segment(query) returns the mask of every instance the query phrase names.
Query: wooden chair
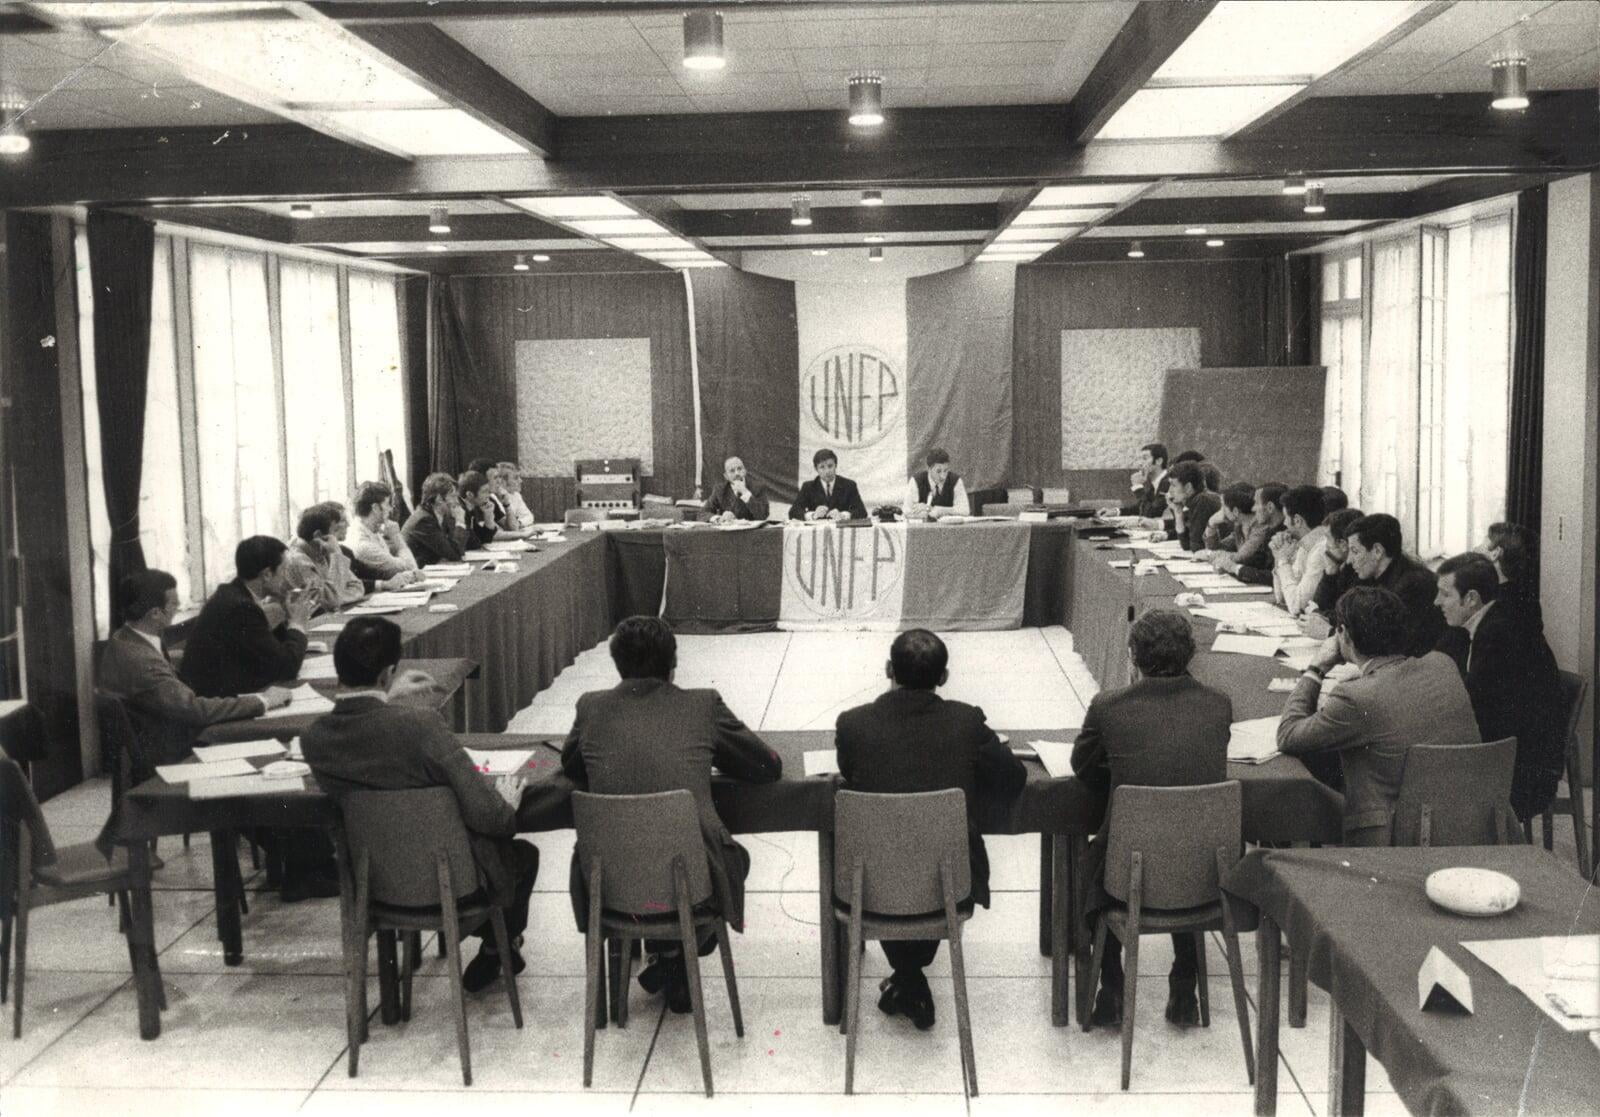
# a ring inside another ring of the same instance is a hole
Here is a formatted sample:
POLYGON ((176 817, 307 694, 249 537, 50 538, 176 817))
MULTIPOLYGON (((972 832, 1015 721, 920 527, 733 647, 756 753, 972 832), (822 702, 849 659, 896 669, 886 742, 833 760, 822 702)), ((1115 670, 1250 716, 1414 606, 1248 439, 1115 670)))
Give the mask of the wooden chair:
POLYGON ((1102 910, 1096 923, 1091 974, 1099 975, 1109 932, 1125 945, 1124 1001, 1121 1028, 1122 1051, 1121 1090, 1129 1090, 1138 982, 1138 947, 1141 934, 1188 933, 1196 935, 1201 1024, 1210 1026, 1203 932, 1218 929, 1223 935, 1249 1082, 1255 1082, 1255 1062, 1237 933, 1254 928, 1253 917, 1241 917, 1221 890, 1221 882, 1242 856, 1242 792, 1237 780, 1214 784, 1180 787, 1120 786, 1112 792, 1103 887, 1114 903, 1102 910))
POLYGON ((366 1038, 367 943, 370 936, 405 933, 400 969, 402 1018, 409 1018, 412 976, 419 962, 419 931, 438 931, 447 953, 463 1085, 471 1086, 471 1061, 462 977, 461 932, 491 922, 515 1027, 523 1027, 518 987, 510 966, 511 948, 502 910, 484 896, 460 808, 451 789, 439 787, 411 790, 354 792, 341 799, 342 831, 341 913, 345 936, 347 972, 348 1075, 357 1076, 360 1045, 366 1038))
POLYGON ((699 958, 700 933, 711 928, 716 934, 736 1035, 742 1038, 744 1031, 726 918, 726 890, 715 885, 692 794, 687 789, 643 795, 600 795, 576 791, 572 798, 578 864, 587 888, 586 965, 583 1085, 591 1086, 598 1015, 605 1005, 602 950, 607 940, 618 943, 621 968, 616 1023, 626 1027, 628 985, 631 978, 633 942, 644 939, 677 939, 682 947, 706 1097, 714 1094, 699 958))
MULTIPOLYGON (((14 897, 10 898, 15 921, 15 940, 4 944, 3 956, 15 958, 10 993, 13 999, 13 1039, 21 1038, 24 1007, 29 920, 31 912, 42 907, 109 893, 119 905, 121 931, 127 937, 131 969, 135 966, 129 893, 136 887, 125 848, 115 847, 109 859, 92 841, 59 848, 55 845, 28 780, 16 762, 0 756, 0 861, 14 868, 14 897)), ((5 988, 4 968, 0 968, 0 994, 5 988)), ((3 937, 10 939, 9 919, 3 937)), ((160 1007, 166 1007, 163 993, 160 1007)))
MULTIPOLYGON (((1544 810, 1542 816, 1543 845, 1546 850, 1553 849, 1553 813, 1564 808, 1570 813, 1574 832, 1576 855, 1580 873, 1589 879, 1592 863, 1590 851, 1592 835, 1586 835, 1586 821, 1582 805, 1582 786, 1578 731, 1587 689, 1587 680, 1574 673, 1561 670, 1560 677, 1564 708, 1566 714, 1565 767, 1568 795, 1555 798, 1544 810)), ((1532 840, 1531 831, 1527 837, 1532 840)))
POLYGON ((1395 846, 1448 846, 1514 844, 1521 835, 1510 802, 1517 739, 1509 737, 1499 741, 1467 745, 1416 745, 1408 749, 1392 821, 1391 844, 1395 846))
POLYGON ((835 797, 834 919, 847 927, 846 1010, 840 1025, 846 1036, 845 1094, 853 1094, 855 1057, 859 1025, 863 953, 868 940, 949 940, 964 1086, 970 1096, 979 1096, 961 940, 962 924, 972 915, 970 854, 964 794, 956 788, 942 791, 910 794, 876 794, 841 790, 835 797))

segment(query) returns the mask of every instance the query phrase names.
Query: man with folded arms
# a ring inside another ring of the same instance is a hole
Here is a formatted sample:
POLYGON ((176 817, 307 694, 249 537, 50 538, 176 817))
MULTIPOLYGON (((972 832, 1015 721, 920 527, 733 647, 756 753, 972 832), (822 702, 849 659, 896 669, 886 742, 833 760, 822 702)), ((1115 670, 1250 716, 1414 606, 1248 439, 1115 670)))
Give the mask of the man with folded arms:
POLYGON ((1407 611, 1400 599, 1388 589, 1364 585, 1348 590, 1335 607, 1335 633, 1325 641, 1312 664, 1304 671, 1286 703, 1277 734, 1279 751, 1298 758, 1338 754, 1343 774, 1345 845, 1381 846, 1390 844, 1392 819, 1409 748, 1415 745, 1465 745, 1481 741, 1478 724, 1465 686, 1449 656, 1436 652, 1417 658, 1405 655, 1407 611), (1347 662, 1357 667, 1357 677, 1343 681, 1319 702, 1324 678, 1336 665, 1347 662))
POLYGON ((802 485, 796 500, 790 510, 790 519, 810 521, 864 519, 868 514, 855 481, 837 474, 838 458, 834 450, 823 448, 814 453, 813 463, 818 476, 802 485))
POLYGON ((1270 543, 1274 561, 1273 582, 1275 600, 1293 616, 1314 607, 1315 588, 1320 584, 1328 535, 1323 522, 1326 515, 1322 490, 1316 486, 1300 485, 1289 490, 1282 496, 1286 530, 1270 543))
MULTIPOLYGON (((941 698, 935 691, 949 680, 947 647, 936 634, 920 628, 900 634, 892 643, 885 669, 892 687, 874 701, 839 714, 836 725, 836 746, 839 770, 849 789, 874 793, 914 793, 959 788, 966 798, 972 891, 960 901, 989 907, 989 862, 977 824, 978 795, 1010 801, 1019 794, 1027 777, 1023 766, 987 724, 981 708, 941 698)), ((935 1023, 934 1005, 924 971, 937 954, 939 940, 882 941, 881 945, 894 974, 881 984, 880 1010, 891 1016, 902 1012, 922 1031, 935 1023)))
MULTIPOLYGON (((356 617, 347 623, 335 643, 333 653, 339 684, 334 710, 318 719, 302 736, 303 752, 321 788, 337 801, 351 792, 449 787, 456 798, 479 872, 479 881, 455 883, 466 892, 469 882, 478 886, 463 902, 486 900, 502 907, 513 954, 509 962, 514 975, 526 967, 519 951, 539 862, 537 847, 517 837, 516 809, 524 788, 517 774, 490 778, 480 773, 437 711, 405 703, 412 688, 432 686, 427 676, 418 671, 395 677, 402 644, 399 627, 383 617, 356 617)), ((465 931, 483 943, 463 974, 463 984, 468 992, 482 992, 501 974, 505 964, 494 944, 490 923, 465 931)))
POLYGON ((749 483, 745 465, 739 456, 729 456, 724 463, 724 480, 703 504, 703 510, 711 515, 714 522, 755 521, 768 519, 769 502, 765 492, 749 483))
POLYGON ((949 515, 969 515, 972 510, 962 478, 951 469, 949 453, 941 448, 933 448, 925 456, 926 468, 915 473, 907 483, 904 505, 908 518, 922 518, 936 520, 949 515))
POLYGON ((417 563, 402 535, 400 526, 390 519, 393 508, 393 493, 388 486, 380 482, 363 482, 358 489, 354 502, 355 521, 346 529, 345 542, 351 553, 352 563, 371 572, 373 577, 388 578, 417 570, 417 563))

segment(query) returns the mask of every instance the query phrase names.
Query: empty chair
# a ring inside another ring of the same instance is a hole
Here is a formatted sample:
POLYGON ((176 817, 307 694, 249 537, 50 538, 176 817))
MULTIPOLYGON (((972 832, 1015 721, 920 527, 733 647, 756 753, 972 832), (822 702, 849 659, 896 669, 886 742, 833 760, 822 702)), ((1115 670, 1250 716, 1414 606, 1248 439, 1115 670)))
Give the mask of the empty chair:
POLYGON ((1587 681, 1573 672, 1561 671, 1560 678, 1566 729, 1564 757, 1568 794, 1554 799, 1545 809, 1542 816, 1543 845, 1548 850, 1553 848, 1553 812, 1562 809, 1569 811, 1573 826, 1577 861, 1582 875, 1589 878, 1591 869, 1590 848, 1592 835, 1586 836, 1586 825, 1581 796, 1581 763, 1579 753, 1578 730, 1587 688, 1587 681))
MULTIPOLYGON (((366 976, 367 942, 371 935, 404 932, 400 973, 402 1016, 409 1016, 412 976, 418 964, 418 931, 438 931, 447 956, 463 1083, 471 1086, 471 1062, 465 1008, 460 947, 462 933, 490 920, 501 959, 512 957, 502 909, 493 903, 482 885, 454 792, 446 786, 422 789, 349 792, 342 798, 343 830, 341 849, 348 863, 342 876, 341 902, 347 953, 347 1026, 349 1034, 348 1074, 357 1075, 360 1043, 366 1038, 366 976)), ((514 974, 508 965, 502 973, 515 1026, 522 1028, 521 1004, 514 974)))
POLYGON ((1518 826, 1510 802, 1517 739, 1507 738, 1499 741, 1467 745, 1416 745, 1408 749, 1392 820, 1391 844, 1398 846, 1446 846, 1512 844, 1518 837, 1518 826))
POLYGON ((835 868, 833 886, 835 920, 847 927, 847 967, 846 1010, 840 1025, 847 1035, 845 1093, 853 1094, 863 956, 867 941, 949 939, 964 1085, 971 1097, 979 1094, 971 1033, 961 936, 962 923, 972 915, 970 857, 964 794, 958 788, 926 793, 884 794, 840 790, 835 797, 835 868))
MULTIPOLYGON (((1238 781, 1176 787, 1121 785, 1112 792, 1103 887, 1113 903, 1101 910, 1095 930, 1091 973, 1100 973, 1108 931, 1124 945, 1124 1000, 1121 1027, 1122 1052, 1121 1089, 1129 1089, 1138 981, 1138 947, 1141 934, 1222 931, 1249 1081, 1255 1082, 1255 1066, 1237 933, 1255 928, 1253 914, 1243 926, 1219 884, 1242 856, 1242 793, 1238 781)), ((1198 943, 1201 1025, 1210 1026, 1203 940, 1198 943)))
POLYGON ((618 943, 622 968, 616 1020, 625 1026, 633 941, 676 939, 682 947, 706 1097, 714 1093, 698 955, 701 932, 715 931, 737 1037, 744 1033, 727 924, 725 883, 714 880, 691 791, 677 790, 644 795, 601 795, 575 791, 573 801, 578 866, 587 890, 585 1015, 583 1085, 591 1086, 598 1010, 602 1004, 603 947, 607 939, 618 943))

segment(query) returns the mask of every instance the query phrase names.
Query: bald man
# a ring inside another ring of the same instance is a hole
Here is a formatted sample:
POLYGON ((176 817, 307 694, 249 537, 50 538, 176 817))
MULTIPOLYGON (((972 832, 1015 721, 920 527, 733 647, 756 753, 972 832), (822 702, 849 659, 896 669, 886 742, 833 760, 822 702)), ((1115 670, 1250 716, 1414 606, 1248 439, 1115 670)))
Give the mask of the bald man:
POLYGON ((711 514, 715 522, 732 522, 738 520, 766 520, 769 512, 769 502, 763 491, 751 485, 747 480, 746 467, 738 456, 730 456, 724 463, 724 482, 717 487, 703 506, 704 511, 711 514))

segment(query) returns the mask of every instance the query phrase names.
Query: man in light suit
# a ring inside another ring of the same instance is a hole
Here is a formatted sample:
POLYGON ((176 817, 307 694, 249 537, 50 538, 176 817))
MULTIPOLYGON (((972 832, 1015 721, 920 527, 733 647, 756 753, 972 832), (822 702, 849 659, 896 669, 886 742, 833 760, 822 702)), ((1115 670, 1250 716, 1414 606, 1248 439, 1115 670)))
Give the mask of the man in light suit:
MULTIPOLYGON (((422 673, 395 677, 401 649, 400 627, 384 617, 356 617, 346 624, 332 650, 340 687, 333 710, 316 721, 302 736, 304 755, 322 789, 336 800, 351 792, 449 787, 456 798, 479 872, 479 895, 502 907, 512 950, 510 965, 514 975, 526 968, 519 949, 538 868, 538 848, 518 839, 515 809, 522 797, 522 781, 516 774, 491 780, 479 772, 437 711, 406 704, 412 688, 432 685, 422 673)), ((464 932, 482 939, 482 947, 463 972, 463 986, 474 994, 488 987, 504 968, 488 923, 464 932)))
POLYGON ((1344 782, 1344 845, 1387 845, 1407 753, 1412 745, 1459 745, 1480 743, 1481 737, 1469 694, 1449 656, 1436 652, 1417 658, 1406 656, 1407 609, 1389 589, 1361 585, 1346 592, 1335 608, 1335 631, 1303 674, 1287 701, 1277 733, 1279 749, 1288 756, 1339 754, 1344 782), (1357 666, 1359 677, 1340 682, 1317 709, 1325 673, 1343 661, 1357 666))
MULTIPOLYGON (((611 690, 588 692, 578 699, 575 721, 563 747, 562 769, 581 788, 600 794, 646 794, 685 789, 693 793, 716 894, 727 902, 723 917, 742 933, 744 884, 750 865, 748 852, 734 840, 717 813, 710 793, 713 764, 725 777, 756 783, 774 782, 781 776, 782 760, 730 711, 715 689, 680 690, 671 680, 676 666, 676 641, 670 628, 657 617, 637 616, 622 620, 610 639, 610 652, 622 681, 611 690)), ((690 1011, 686 967, 674 943, 647 943, 658 958, 640 974, 640 984, 653 994, 666 987, 669 1006, 676 1012, 690 1011)), ((579 931, 587 930, 587 890, 574 853, 570 884, 579 931)), ((701 944, 703 955, 715 946, 713 935, 701 944)))
POLYGON ((837 474, 838 458, 834 450, 823 448, 814 453, 813 462, 818 477, 803 484, 795 501, 790 510, 790 519, 813 521, 830 520, 866 519, 868 514, 855 482, 837 474))
MULTIPOLYGON (((1129 687, 1098 693, 1089 704, 1071 756, 1074 773, 1097 797, 1104 811, 1115 788, 1122 785, 1191 786, 1226 780, 1226 753, 1232 719, 1231 699, 1195 680, 1187 671, 1195 650, 1191 626, 1183 613, 1156 609, 1141 616, 1129 630, 1129 649, 1140 678, 1129 687)), ((1174 960, 1170 974, 1166 1020, 1186 1026, 1199 1023, 1196 987, 1198 961, 1192 936, 1173 934, 1174 960)), ((1091 1023, 1100 1026, 1121 1023, 1123 988, 1120 944, 1108 937, 1091 1023)), ((1084 867, 1093 885, 1088 910, 1098 910, 1110 902, 1102 888, 1109 817, 1104 818, 1096 838, 1089 843, 1084 867)))

